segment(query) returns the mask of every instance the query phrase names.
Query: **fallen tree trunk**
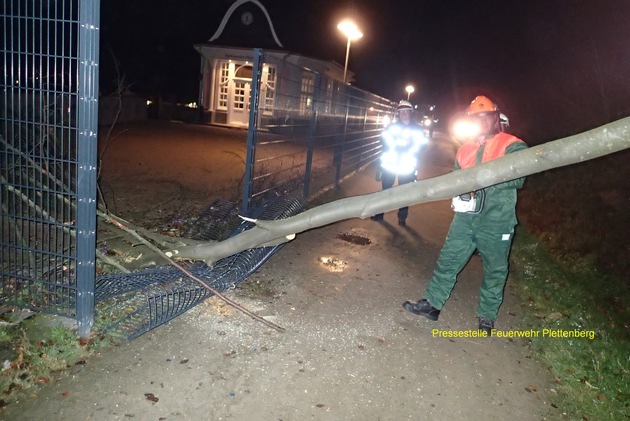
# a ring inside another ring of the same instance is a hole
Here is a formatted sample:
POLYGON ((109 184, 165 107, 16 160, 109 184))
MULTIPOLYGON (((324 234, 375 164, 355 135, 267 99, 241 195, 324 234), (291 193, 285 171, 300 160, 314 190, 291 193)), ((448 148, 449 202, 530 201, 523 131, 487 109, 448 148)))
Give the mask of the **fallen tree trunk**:
POLYGON ((277 244, 291 240, 298 233, 345 219, 356 218, 365 218, 378 213, 395 210, 401 207, 426 202, 449 199, 463 193, 476 190, 496 184, 556 168, 586 161, 630 148, 630 117, 629 117, 586 132, 526 149, 475 167, 365 195, 350 197, 331 202, 306 211, 293 217, 274 221, 255 220, 256 227, 223 241, 186 246, 167 253, 174 257, 205 261, 209 265, 223 258, 247 249, 277 244))

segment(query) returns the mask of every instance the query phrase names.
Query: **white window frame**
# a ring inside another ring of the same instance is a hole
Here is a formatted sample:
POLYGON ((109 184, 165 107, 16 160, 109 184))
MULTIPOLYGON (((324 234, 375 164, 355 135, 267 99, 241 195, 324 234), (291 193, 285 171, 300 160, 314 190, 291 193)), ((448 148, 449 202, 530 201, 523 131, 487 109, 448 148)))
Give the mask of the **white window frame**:
POLYGON ((263 113, 267 115, 272 115, 275 104, 276 91, 277 83, 277 70, 275 66, 265 65, 263 68, 262 80, 263 102, 263 113))
POLYGON ((302 73, 300 101, 299 109, 300 115, 306 115, 310 113, 312 109, 312 104, 314 93, 315 74, 307 71, 302 73))
POLYGON ((228 109, 229 93, 230 69, 230 61, 224 61, 219 63, 218 70, 217 99, 217 110, 225 111, 228 109))

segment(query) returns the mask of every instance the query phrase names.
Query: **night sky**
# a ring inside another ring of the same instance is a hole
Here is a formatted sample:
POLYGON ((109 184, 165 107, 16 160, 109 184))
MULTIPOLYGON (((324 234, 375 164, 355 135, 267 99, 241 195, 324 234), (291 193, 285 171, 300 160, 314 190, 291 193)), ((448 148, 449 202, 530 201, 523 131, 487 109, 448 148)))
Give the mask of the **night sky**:
MULTIPOLYGON (((513 130, 518 134, 535 138, 535 143, 579 132, 630 115, 630 0, 508 0, 486 1, 456 0, 260 0, 270 14, 278 36, 287 51, 344 64, 346 40, 335 27, 342 18, 350 16, 359 26, 365 36, 351 45, 349 67, 356 75, 356 86, 394 100, 405 98, 404 86, 415 85, 412 101, 437 103, 444 117, 463 106, 479 93, 490 96, 511 119, 513 130)), ((132 91, 147 95, 158 95, 168 100, 186 102, 197 100, 199 57, 192 45, 207 41, 217 29, 232 0, 151 0, 109 0, 101 2, 101 92, 106 93, 112 89, 114 55, 132 91)))

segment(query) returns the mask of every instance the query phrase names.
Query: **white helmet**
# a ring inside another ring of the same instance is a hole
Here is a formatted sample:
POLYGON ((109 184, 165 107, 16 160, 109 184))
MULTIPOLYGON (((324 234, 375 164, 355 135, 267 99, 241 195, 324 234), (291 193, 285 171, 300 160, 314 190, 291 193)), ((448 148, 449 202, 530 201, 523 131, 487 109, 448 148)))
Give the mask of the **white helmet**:
POLYGON ((405 100, 401 100, 397 106, 397 111, 406 110, 412 111, 413 110, 413 106, 410 102, 405 100))

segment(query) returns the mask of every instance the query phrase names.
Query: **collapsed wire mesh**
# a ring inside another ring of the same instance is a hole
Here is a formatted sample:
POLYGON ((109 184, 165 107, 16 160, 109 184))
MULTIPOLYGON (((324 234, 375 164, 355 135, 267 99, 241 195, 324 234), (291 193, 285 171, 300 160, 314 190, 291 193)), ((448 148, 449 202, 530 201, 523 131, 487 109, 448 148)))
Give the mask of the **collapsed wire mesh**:
MULTIPOLYGON (((103 304, 97 307, 100 319, 111 320, 104 330, 129 339, 135 338, 150 330, 175 318, 213 295, 212 292, 173 266, 142 270, 125 274, 108 274, 97 279, 95 290, 95 302, 103 304)), ((212 267, 202 262, 183 264, 190 272, 218 292, 223 292, 234 288, 256 270, 277 251, 282 245, 263 247, 246 250, 220 260, 212 267)), ((239 218, 232 203, 224 201, 216 201, 205 210, 195 224, 197 228, 192 227, 187 232, 191 238, 210 238, 218 234, 207 226, 221 227, 232 224, 231 220, 239 218), (213 220, 220 215, 223 220, 213 220)), ((286 196, 271 200, 256 210, 254 218, 265 220, 280 220, 302 212, 302 203, 294 198, 286 196)), ((251 222, 241 222, 227 237, 233 236, 253 227, 251 222)))

